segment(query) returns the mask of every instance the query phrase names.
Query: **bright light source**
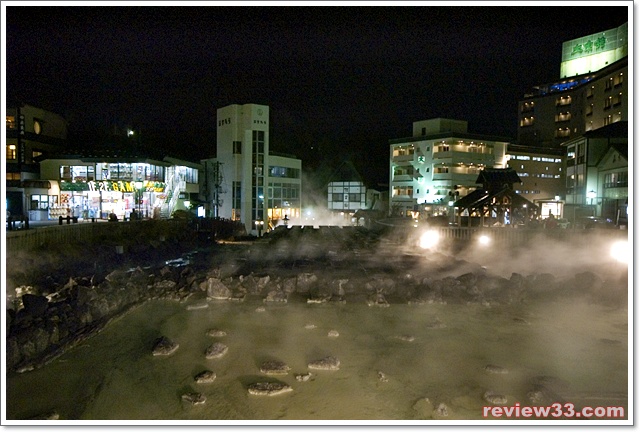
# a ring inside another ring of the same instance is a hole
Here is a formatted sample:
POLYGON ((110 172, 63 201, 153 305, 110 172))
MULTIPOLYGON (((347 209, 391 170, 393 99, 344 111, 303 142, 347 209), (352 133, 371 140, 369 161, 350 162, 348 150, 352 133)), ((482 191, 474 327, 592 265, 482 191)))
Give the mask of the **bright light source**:
POLYGON ((437 245, 439 238, 439 232, 432 230, 424 232, 421 237, 419 242, 419 246, 424 249, 430 249, 437 245))
POLYGON ((478 238, 478 242, 482 245, 488 245, 491 241, 490 237, 486 235, 482 235, 478 238))
POLYGON ((620 240, 615 242, 611 247, 610 252, 612 257, 617 261, 621 263, 628 264, 628 260, 631 253, 629 250, 629 246, 628 241, 624 240, 620 240))
POLYGON ((191 206, 191 202, 189 200, 185 200, 184 202, 184 206, 187 208, 189 208, 191 206))
POLYGON ((130 129, 127 131, 128 136, 132 136, 134 135, 134 131, 130 129))

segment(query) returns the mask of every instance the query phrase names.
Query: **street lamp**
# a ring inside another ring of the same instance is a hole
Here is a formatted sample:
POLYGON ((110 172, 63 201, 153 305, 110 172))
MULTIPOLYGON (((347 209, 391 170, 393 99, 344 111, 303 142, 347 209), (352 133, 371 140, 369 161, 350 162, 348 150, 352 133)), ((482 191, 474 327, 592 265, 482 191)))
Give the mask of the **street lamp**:
POLYGON ((597 193, 593 190, 590 190, 587 194, 587 196, 590 200, 590 205, 593 205, 593 199, 596 198, 597 193))

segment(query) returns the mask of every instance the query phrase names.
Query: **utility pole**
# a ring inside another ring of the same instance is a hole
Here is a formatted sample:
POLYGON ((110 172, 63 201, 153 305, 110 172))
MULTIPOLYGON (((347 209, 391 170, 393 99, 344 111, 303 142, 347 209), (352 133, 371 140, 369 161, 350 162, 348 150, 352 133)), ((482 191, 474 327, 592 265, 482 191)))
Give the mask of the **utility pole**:
POLYGON ((219 218, 219 208, 222 204, 221 195, 223 191, 221 190, 222 188, 223 177, 222 168, 223 163, 217 161, 213 163, 213 171, 212 175, 213 187, 213 200, 214 214, 214 218, 219 218))

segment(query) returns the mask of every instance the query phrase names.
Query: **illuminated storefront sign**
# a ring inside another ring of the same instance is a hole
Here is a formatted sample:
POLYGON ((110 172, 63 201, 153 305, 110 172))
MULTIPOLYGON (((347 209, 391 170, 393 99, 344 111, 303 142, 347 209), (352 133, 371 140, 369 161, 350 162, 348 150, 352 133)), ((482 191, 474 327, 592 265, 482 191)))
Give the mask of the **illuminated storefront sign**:
MULTIPOLYGON (((117 192, 132 193, 137 191, 136 182, 124 181, 100 181, 78 182, 72 182, 60 181, 60 189, 63 191, 112 191, 117 192)), ((160 193, 165 192, 166 184, 165 182, 144 181, 142 189, 143 192, 156 192, 160 193)))

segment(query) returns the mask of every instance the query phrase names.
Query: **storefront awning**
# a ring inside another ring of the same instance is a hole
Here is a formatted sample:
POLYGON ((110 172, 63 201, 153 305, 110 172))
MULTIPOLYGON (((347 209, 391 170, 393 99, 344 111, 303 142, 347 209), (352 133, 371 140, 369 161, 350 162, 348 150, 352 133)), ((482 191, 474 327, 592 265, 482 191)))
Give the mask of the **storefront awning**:
POLYGON ((51 185, 49 181, 45 180, 23 180, 20 186, 23 188, 31 188, 46 189, 50 189, 51 185))

